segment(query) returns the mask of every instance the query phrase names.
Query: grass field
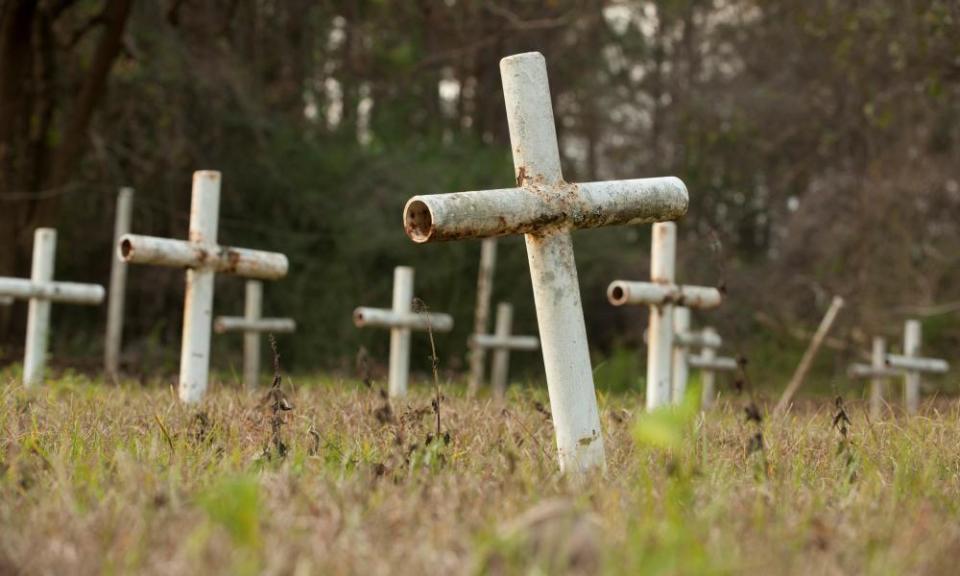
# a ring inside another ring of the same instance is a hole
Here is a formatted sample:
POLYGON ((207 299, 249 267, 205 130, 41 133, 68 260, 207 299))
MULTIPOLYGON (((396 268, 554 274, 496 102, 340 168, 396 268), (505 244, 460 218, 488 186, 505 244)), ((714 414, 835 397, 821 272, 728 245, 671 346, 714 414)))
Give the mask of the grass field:
POLYGON ((925 405, 923 416, 869 422, 860 404, 848 402, 848 436, 834 423, 838 410, 831 400, 800 406, 784 420, 756 422, 745 417, 746 397, 732 397, 704 417, 689 408, 637 417, 640 396, 600 397, 608 464, 607 473, 578 482, 558 476, 546 393, 531 389, 515 390, 504 409, 485 399, 470 401, 456 387, 445 390, 438 440, 430 386, 419 386, 408 401, 388 407, 377 389, 355 382, 299 381, 285 390, 291 410, 273 410, 281 401, 218 386, 200 407, 182 407, 170 389, 104 385, 68 375, 30 394, 8 377, 0 394, 0 574, 202 574, 321 574, 593 573, 658 574, 956 574, 960 567, 960 415, 953 400, 925 405))

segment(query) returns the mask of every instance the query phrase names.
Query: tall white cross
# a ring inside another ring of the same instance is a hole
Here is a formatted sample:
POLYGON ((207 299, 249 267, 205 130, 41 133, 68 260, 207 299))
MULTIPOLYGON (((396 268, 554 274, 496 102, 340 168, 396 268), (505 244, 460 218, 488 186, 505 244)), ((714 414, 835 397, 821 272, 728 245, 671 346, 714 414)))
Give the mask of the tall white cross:
POLYGON ((901 372, 904 377, 904 397, 905 407, 908 414, 915 414, 919 407, 921 374, 926 373, 946 373, 949 369, 949 364, 942 359, 920 357, 921 339, 921 323, 917 320, 907 320, 904 329, 903 353, 899 355, 895 354, 886 354, 886 365, 901 372))
POLYGON ((209 372, 211 331, 213 315, 214 280, 217 273, 267 280, 279 279, 286 275, 288 267, 287 257, 283 254, 222 246, 217 244, 221 174, 216 171, 196 171, 193 176, 189 236, 188 241, 128 234, 121 238, 118 249, 122 258, 129 263, 157 265, 187 269, 179 385, 179 397, 185 403, 195 403, 201 400, 207 387, 209 372))
POLYGON ((245 387, 249 390, 256 389, 260 372, 261 360, 261 350, 260 333, 293 333, 296 329, 296 322, 290 318, 262 318, 263 283, 258 280, 247 280, 245 290, 245 303, 244 316, 240 317, 226 316, 218 316, 214 322, 214 329, 217 333, 238 332, 244 332, 243 378, 245 387))
POLYGON ((37 228, 35 232, 32 259, 31 276, 29 280, 17 278, 0 277, 0 297, 29 300, 25 350, 23 365, 23 384, 28 387, 41 383, 43 379, 48 346, 51 302, 90 305, 99 305, 104 300, 104 288, 99 285, 53 281, 56 249, 56 230, 49 228, 37 228))
MULTIPOLYGON (((114 380, 118 377, 119 369, 119 362, 122 340, 123 318, 127 273, 127 264, 114 249, 111 260, 111 272, 108 299, 104 357, 104 368, 107 377, 114 380)), ((125 187, 120 190, 117 198, 114 233, 114 245, 117 245, 122 237, 130 232, 134 192, 132 188, 125 187)))
POLYGON ((411 331, 429 331, 437 333, 449 332, 453 327, 453 319, 449 314, 429 312, 417 312, 412 310, 414 275, 413 267, 397 266, 394 271, 392 310, 366 307, 357 307, 353 313, 354 324, 358 327, 374 327, 389 328, 391 332, 389 364, 388 391, 391 398, 405 397, 408 387, 411 331))
POLYGON ((404 212, 405 233, 415 242, 491 237, 524 233, 527 250, 561 471, 575 473, 605 467, 604 450, 571 235, 572 229, 643 223, 676 218, 685 214, 689 199, 683 182, 673 177, 575 184, 563 180, 545 60, 541 54, 531 52, 501 59, 500 67, 515 170, 516 188, 419 196, 408 200, 404 212))
POLYGON ((487 332, 495 269, 496 265, 497 241, 496 237, 482 239, 481 245, 481 255, 478 276, 473 335, 468 342, 469 354, 469 366, 468 395, 473 396, 479 389, 484 379, 485 355, 486 349, 478 344, 477 338, 482 338, 487 332))
POLYGON ((648 410, 653 410, 669 403, 683 400, 673 394, 672 370, 675 339, 673 309, 675 305, 693 308, 712 308, 720 305, 723 297, 719 289, 711 287, 676 285, 675 281, 676 225, 672 221, 654 224, 652 232, 651 282, 613 281, 607 289, 608 301, 615 306, 632 305, 650 305, 649 324, 647 334, 648 351, 646 405, 648 410))
POLYGON ((539 347, 539 339, 534 336, 527 336, 511 335, 512 329, 513 308, 511 304, 503 302, 498 304, 495 325, 495 332, 491 334, 475 334, 471 339, 471 346, 475 349, 483 350, 490 349, 494 351, 493 356, 491 375, 491 383, 495 398, 502 399, 508 386, 509 358, 510 350, 525 351, 536 351, 539 347))

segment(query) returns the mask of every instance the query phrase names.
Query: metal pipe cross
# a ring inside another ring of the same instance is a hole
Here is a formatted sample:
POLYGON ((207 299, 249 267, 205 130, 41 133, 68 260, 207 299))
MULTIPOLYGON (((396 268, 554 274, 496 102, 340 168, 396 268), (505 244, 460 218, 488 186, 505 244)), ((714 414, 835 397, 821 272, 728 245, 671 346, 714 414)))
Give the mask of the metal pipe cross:
POLYGON ((685 214, 689 200, 685 185, 674 177, 571 184, 563 179, 545 59, 540 53, 533 52, 503 58, 500 65, 515 172, 516 187, 502 189, 411 197, 404 209, 405 232, 416 243, 522 234, 525 238, 561 471, 575 473, 605 467, 604 449, 571 237, 571 230, 674 219, 685 214))
POLYGON ((884 389, 888 380, 902 374, 899 370, 888 367, 886 361, 886 340, 881 337, 874 337, 872 343, 871 364, 854 363, 848 367, 848 377, 855 379, 870 379, 870 412, 871 418, 878 419, 882 416, 884 389))
POLYGON ((193 403, 201 401, 207 387, 209 372, 214 282, 216 273, 266 280, 280 279, 287 274, 288 262, 284 254, 217 245, 221 175, 218 171, 198 171, 193 174, 189 236, 187 241, 130 234, 121 237, 118 248, 121 258, 128 263, 148 264, 186 269, 186 284, 179 384, 179 397, 183 402, 193 403))
POLYGON ((719 289, 711 287, 676 285, 675 279, 676 237, 676 224, 671 221, 654 224, 652 232, 651 265, 651 282, 637 282, 617 280, 610 284, 607 291, 608 301, 614 306, 633 305, 646 305, 650 307, 648 334, 647 384, 646 403, 647 410, 654 410, 672 401, 676 403, 682 399, 682 388, 679 397, 674 394, 672 374, 675 337, 673 309, 675 305, 693 308, 711 308, 721 305, 722 295, 719 289))
POLYGON ((511 334, 512 330, 513 306, 508 303, 498 303, 494 334, 475 334, 471 339, 471 345, 474 349, 483 350, 489 349, 494 350, 492 363, 491 382, 494 394, 497 399, 503 399, 508 383, 509 363, 509 355, 511 350, 524 351, 534 351, 539 349, 539 339, 534 336, 519 336, 511 334))
POLYGON ((889 367, 900 372, 904 377, 904 398, 906 413, 915 414, 919 409, 920 386, 921 374, 926 373, 946 373, 949 369, 949 364, 944 359, 926 358, 920 357, 921 338, 921 323, 917 320, 907 320, 905 324, 904 335, 903 354, 887 354, 885 358, 885 364, 889 367))
POLYGON ((716 352, 722 345, 722 340, 716 330, 709 326, 697 332, 691 329, 691 310, 684 306, 676 306, 674 310, 674 343, 672 368, 672 401, 678 405, 684 398, 690 367, 700 369, 702 374, 701 408, 706 409, 711 407, 715 398, 715 373, 719 371, 733 371, 737 369, 736 359, 729 357, 717 357, 716 352), (701 348, 699 355, 694 355, 689 351, 693 348, 701 348))
POLYGON ((358 327, 373 327, 390 328, 391 334, 388 384, 389 396, 394 398, 406 396, 408 386, 411 331, 449 332, 453 327, 453 317, 444 313, 412 312, 414 273, 413 267, 397 266, 394 271, 393 296, 392 309, 381 309, 365 307, 357 307, 353 313, 354 324, 358 327))
POLYGON ((105 291, 101 285, 53 281, 56 249, 56 230, 49 228, 39 228, 35 230, 30 279, 0 277, 0 297, 14 299, 25 299, 29 300, 23 372, 23 383, 27 388, 43 381, 48 345, 51 302, 87 305, 98 305, 103 302, 105 291))
POLYGON ((260 372, 261 360, 261 350, 260 333, 293 333, 296 329, 296 322, 290 318, 262 318, 263 283, 258 280, 247 280, 245 290, 245 308, 243 317, 221 316, 217 317, 214 322, 214 329, 217 333, 238 332, 244 332, 244 347, 243 378, 245 387, 249 390, 256 390, 260 372))

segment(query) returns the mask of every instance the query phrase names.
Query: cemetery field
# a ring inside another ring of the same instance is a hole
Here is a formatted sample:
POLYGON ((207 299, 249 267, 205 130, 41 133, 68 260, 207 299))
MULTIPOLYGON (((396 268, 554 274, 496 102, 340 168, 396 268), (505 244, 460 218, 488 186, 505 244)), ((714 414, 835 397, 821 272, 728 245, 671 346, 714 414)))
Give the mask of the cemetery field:
POLYGON ((323 573, 400 574, 503 573, 613 573, 636 574, 772 573, 954 574, 960 550, 960 418, 955 401, 924 404, 920 416, 869 422, 861 403, 847 402, 847 436, 834 424, 838 411, 832 403, 802 404, 780 422, 745 418, 746 397, 732 397, 704 416, 684 408, 634 417, 640 396, 601 396, 600 407, 608 458, 607 474, 576 483, 558 475, 553 430, 544 390, 513 390, 504 409, 486 399, 466 400, 462 389, 448 388, 441 404, 439 441, 431 387, 415 386, 409 400, 388 407, 378 390, 361 383, 298 379, 284 397, 261 403, 261 396, 216 386, 199 407, 181 405, 174 390, 96 385, 80 377, 61 378, 30 394, 8 375, 0 399, 0 573, 293 574, 323 573))

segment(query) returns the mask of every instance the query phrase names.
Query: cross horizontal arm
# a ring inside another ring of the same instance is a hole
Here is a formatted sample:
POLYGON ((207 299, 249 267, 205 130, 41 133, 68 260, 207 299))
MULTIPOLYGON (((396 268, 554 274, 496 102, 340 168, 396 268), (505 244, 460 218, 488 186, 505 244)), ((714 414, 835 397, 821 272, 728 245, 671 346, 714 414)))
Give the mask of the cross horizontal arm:
POLYGON ((26 279, 12 278, 0 278, 0 295, 17 299, 36 299, 84 305, 98 305, 103 301, 105 293, 103 287, 99 285, 67 282, 38 282, 26 279))
POLYGON ((701 356, 691 356, 688 361, 690 366, 695 368, 707 370, 720 371, 733 371, 737 369, 738 365, 736 359, 728 357, 719 357, 709 358, 701 356))
POLYGON ((696 331, 694 332, 680 332, 675 334, 675 340, 678 345, 685 347, 721 348, 722 344, 722 338, 716 332, 710 331, 696 331))
POLYGON ((894 378, 902 375, 903 371, 895 368, 885 367, 875 367, 871 365, 857 363, 849 366, 847 373, 850 378, 894 378))
POLYGON ((278 253, 213 245, 203 245, 179 240, 139 235, 127 234, 120 239, 119 252, 122 259, 127 262, 141 264, 150 264, 170 267, 202 269, 249 278, 273 280, 285 277, 288 269, 288 261, 285 255, 278 253))
POLYGON ((482 238, 514 234, 539 233, 549 228, 568 229, 592 228, 623 224, 636 224, 675 219, 685 214, 688 206, 688 193, 682 181, 674 177, 665 177, 563 185, 549 190, 535 182, 516 188, 417 196, 410 199, 404 208, 404 225, 406 234, 417 243, 470 238, 482 238))
POLYGON ((506 337, 493 334, 478 334, 471 337, 471 342, 477 346, 489 349, 503 349, 523 351, 533 351, 539 349, 539 338, 532 336, 510 336, 506 337))
POLYGON ((946 373, 949 369, 949 365, 946 361, 941 359, 914 357, 910 356, 891 354, 886 355, 886 364, 891 367, 906 371, 937 373, 946 373))
POLYGON ((450 315, 442 313, 412 313, 402 314, 386 309, 360 307, 355 309, 353 314, 354 324, 358 327, 364 327, 368 326, 390 328, 406 328, 418 331, 425 331, 429 329, 436 332, 449 332, 453 327, 453 319, 450 315))
POLYGON ((607 291, 608 301, 614 306, 631 305, 656 305, 673 304, 693 308, 712 308, 720 305, 722 301, 722 293, 717 288, 696 286, 681 286, 673 284, 646 282, 634 282, 618 280, 610 284, 607 291))
POLYGON ((262 318, 255 320, 239 317, 222 316, 216 318, 214 322, 214 329, 217 333, 234 332, 259 332, 282 333, 291 333, 296 331, 296 323, 293 319, 287 318, 262 318))

